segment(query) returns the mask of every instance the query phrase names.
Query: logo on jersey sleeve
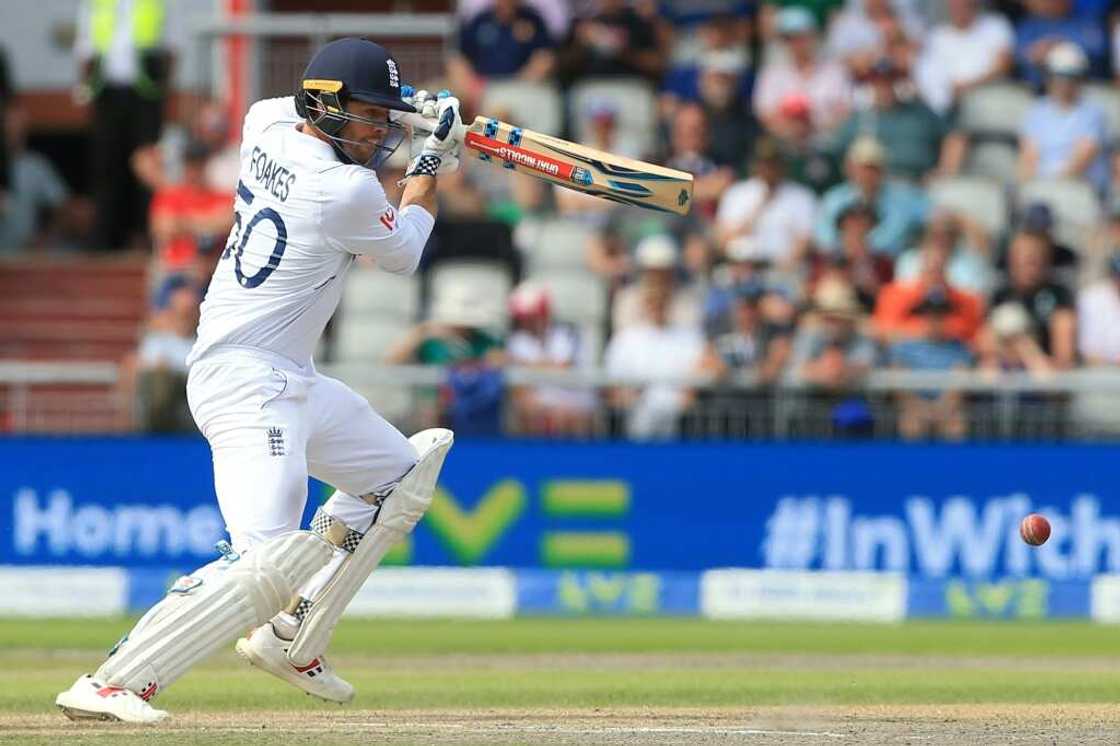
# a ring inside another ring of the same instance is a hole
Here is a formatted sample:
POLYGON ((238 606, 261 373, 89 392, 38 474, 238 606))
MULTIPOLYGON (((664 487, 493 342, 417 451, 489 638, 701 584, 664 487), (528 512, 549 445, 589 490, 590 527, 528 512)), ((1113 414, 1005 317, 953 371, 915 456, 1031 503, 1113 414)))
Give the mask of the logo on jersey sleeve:
POLYGON ((379 218, 379 222, 389 231, 392 232, 395 228, 395 221, 396 217, 394 209, 390 206, 386 210, 379 218))

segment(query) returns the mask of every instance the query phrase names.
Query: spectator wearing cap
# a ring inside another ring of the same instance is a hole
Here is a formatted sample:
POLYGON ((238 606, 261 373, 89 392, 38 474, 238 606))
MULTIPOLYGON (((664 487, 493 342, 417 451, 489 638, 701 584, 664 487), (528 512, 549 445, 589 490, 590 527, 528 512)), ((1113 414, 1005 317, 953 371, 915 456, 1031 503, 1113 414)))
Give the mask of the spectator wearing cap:
POLYGON ((992 295, 992 307, 1011 302, 1020 303, 1031 317, 1032 336, 1055 370, 1071 369, 1076 363, 1076 318, 1073 295, 1069 289, 1053 280, 1051 266, 1050 245, 1043 237, 1021 231, 1012 239, 1008 254, 1008 281, 992 295))
POLYGON ((768 290, 764 284, 756 280, 740 283, 731 289, 730 325, 728 329, 709 338, 700 368, 720 379, 731 372, 756 372, 759 384, 768 385, 777 380, 783 372, 791 350, 792 325, 775 323, 766 316, 763 306, 768 290))
POLYGON ((873 205, 879 221, 871 233, 871 243, 876 252, 893 258, 901 254, 924 222, 929 209, 928 197, 913 185, 897 180, 885 178, 884 167, 887 156, 882 145, 877 140, 864 136, 856 139, 848 149, 845 161, 846 181, 830 189, 823 197, 817 219, 815 237, 817 246, 823 250, 834 250, 837 245, 837 217, 851 202, 862 201, 873 205))
POLYGON ((979 297, 952 286, 946 274, 953 248, 951 241, 927 241, 921 245, 921 267, 917 276, 904 280, 896 280, 884 287, 877 301, 873 320, 876 333, 886 344, 893 344, 908 340, 929 338, 931 331, 931 319, 921 304, 934 292, 944 296, 948 306, 936 321, 938 338, 953 339, 967 345, 972 344, 983 320, 983 303, 979 297))
POLYGON ((732 186, 722 195, 716 217, 716 228, 720 244, 725 248, 730 240, 750 234, 756 238, 761 249, 778 269, 788 272, 795 272, 808 254, 817 207, 817 199, 810 190, 786 178, 786 165, 777 140, 767 137, 757 142, 753 162, 753 177, 732 186))
MULTIPOLYGON (((993 288, 995 280, 989 259, 991 246, 987 232, 983 227, 966 215, 942 210, 934 213, 927 224, 922 241, 940 244, 949 257, 946 273, 948 281, 952 286, 978 296, 986 296, 993 288)), ((904 253, 896 264, 896 277, 901 280, 913 279, 921 273, 922 250, 920 246, 904 253)))
POLYGON ((733 49, 707 52, 701 60, 697 99, 707 116, 709 137, 709 152, 716 162, 725 166, 736 166, 741 162, 743 154, 748 152, 756 137, 757 124, 750 108, 749 69, 744 66, 743 55, 733 49))
POLYGON ((963 95, 979 86, 1009 76, 1013 62, 1014 30, 1005 17, 995 13, 984 12, 981 0, 946 0, 948 22, 935 26, 929 34, 916 66, 915 79, 924 100, 938 114, 945 115, 957 105, 963 95))
POLYGON ((567 79, 586 77, 639 77, 654 81, 658 80, 664 71, 666 58, 658 31, 656 15, 651 16, 630 5, 624 0, 598 0, 590 13, 578 15, 573 25, 571 35, 562 51, 561 74, 567 79))
MULTIPOLYGON (((709 208, 699 208, 694 205, 693 214, 685 217, 617 207, 601 215, 595 230, 590 233, 584 248, 585 261, 588 267, 607 281, 611 294, 615 294, 631 281, 640 269, 637 259, 637 249, 651 235, 668 235, 672 244, 677 247, 677 261, 679 273, 683 280, 702 281, 707 275, 714 252, 709 236, 709 222, 706 216, 714 213, 714 205, 709 208)), ((699 183, 716 182, 721 177, 717 171, 695 181, 699 183)), ((607 201, 592 198, 594 202, 602 203, 607 201)))
POLYGON ((1026 233, 1036 237, 1045 243, 1049 248, 1050 264, 1055 281, 1072 288, 1078 284, 1078 270, 1080 262, 1080 255, 1070 247, 1060 242, 1055 234, 1055 216, 1049 204, 1042 202, 1034 202, 1027 205, 1018 219, 1015 232, 1009 237, 996 262, 996 268, 1003 273, 1007 271, 1010 241, 1020 232, 1026 233))
POLYGON ((154 245, 157 275, 178 272, 192 273, 201 280, 206 278, 219 252, 220 243, 229 232, 233 222, 232 193, 212 189, 206 178, 206 166, 210 151, 203 143, 193 142, 188 145, 184 155, 183 179, 180 183, 166 186, 155 192, 150 207, 150 226, 154 245))
POLYGON ((1107 120, 1102 109, 1082 94, 1082 82, 1088 70, 1088 60, 1083 50, 1075 44, 1066 42, 1053 45, 1045 58, 1046 80, 1046 95, 1034 102, 1025 115, 1020 131, 1019 177, 1023 180, 1038 178, 1065 178, 1085 180, 1103 194, 1108 187, 1110 176, 1107 153, 1109 137, 1107 120))
POLYGON ((616 326, 604 354, 604 366, 609 376, 630 379, 638 378, 669 379, 647 383, 621 382, 609 391, 609 402, 623 415, 626 436, 638 440, 673 438, 679 431, 681 417, 693 400, 694 391, 670 379, 690 376, 699 372, 704 343, 697 323, 676 324, 672 323, 671 294, 662 290, 644 294, 641 299, 644 307, 639 322, 622 327, 616 326))
MULTIPOLYGON (((910 311, 910 316, 921 321, 913 326, 916 333, 894 342, 889 348, 889 363, 894 368, 907 371, 943 373, 971 368, 973 360, 971 351, 949 326, 956 307, 946 285, 930 285, 919 302, 910 311)), ((898 391, 899 407, 899 431, 903 438, 912 440, 934 435, 951 440, 959 440, 965 438, 967 427, 962 392, 950 389, 924 391, 898 391)))
POLYGON ((428 426, 445 423, 473 434, 495 435, 499 431, 503 390, 499 369, 506 361, 501 337, 493 331, 502 325, 504 308, 494 306, 493 299, 484 297, 468 284, 454 284, 445 288, 432 302, 428 318, 413 327, 387 350, 384 361, 391 365, 416 364, 448 367, 448 383, 440 388, 424 388, 418 391, 414 409, 415 420, 428 426))
POLYGON ((925 178, 938 165, 943 140, 947 132, 945 122, 917 97, 900 98, 899 90, 907 75, 888 57, 882 57, 874 63, 867 76, 873 99, 870 108, 857 110, 840 127, 835 136, 834 151, 839 154, 845 152, 858 137, 873 136, 886 150, 886 168, 890 176, 918 182, 925 178))
POLYGON ((617 292, 613 301, 612 326, 616 333, 628 327, 650 322, 650 310, 655 304, 651 298, 665 305, 668 321, 671 326, 698 327, 701 319, 701 299, 698 291, 693 285, 683 285, 678 278, 680 265, 678 244, 667 234, 653 234, 641 240, 635 250, 635 258, 638 271, 638 279, 617 292))
POLYGON ((1106 77, 1109 42, 1105 24, 1097 14, 1078 12, 1073 0, 1026 0, 1027 14, 1019 23, 1016 30, 1015 59, 1021 76, 1035 86, 1041 86, 1045 78, 1051 75, 1049 56, 1054 49, 1063 44, 1071 43, 1080 48, 1085 56, 1082 76, 1106 77))
POLYGON ((163 279, 155 293, 152 312, 147 321, 137 351, 126 358, 122 365, 122 386, 134 396, 136 421, 139 431, 151 433, 192 433, 196 431, 186 398, 187 359, 195 340, 201 296, 201 284, 189 274, 172 274, 163 279))
POLYGON ((766 322, 781 326, 789 325, 796 315, 796 310, 788 299, 795 296, 792 288, 785 287, 780 277, 771 272, 772 266, 770 259, 755 237, 747 235, 731 240, 724 251, 725 260, 714 268, 703 306, 703 320, 706 333, 710 338, 726 332, 732 328, 732 309, 737 288, 748 286, 758 286, 767 290, 761 306, 766 322))
MULTIPOLYGON (((576 327, 553 320, 550 294, 545 287, 526 281, 513 290, 509 301, 512 330, 506 343, 506 356, 509 364, 543 371, 566 370, 585 366, 592 361, 576 327)), ((596 405, 594 391, 552 385, 533 385, 514 388, 512 399, 519 432, 536 434, 569 435, 587 434, 590 430, 591 417, 596 405)))
POLYGON ((1054 370, 1051 358, 1042 351, 1033 332, 1033 321, 1021 303, 1010 301, 995 306, 990 313, 986 327, 986 341, 983 355, 980 362, 980 368, 989 374, 1013 372, 1027 372, 1040 377, 1050 377, 1054 370))
POLYGON ((871 423, 871 415, 865 404, 854 393, 876 364, 878 352, 874 341, 860 330, 863 316, 853 288, 838 278, 818 284, 814 291, 812 311, 802 319, 792 345, 790 370, 795 380, 807 383, 815 396, 814 401, 825 408, 836 430, 855 433, 866 432, 871 423))
POLYGON ((762 67, 754 92, 754 111, 770 132, 785 136, 789 135, 790 123, 783 118, 780 108, 782 101, 791 93, 801 93, 809 102, 814 131, 818 133, 831 131, 847 116, 852 104, 852 86, 842 65, 822 58, 818 53, 818 28, 812 14, 804 8, 792 6, 781 10, 776 14, 775 27, 788 52, 787 59, 769 61, 762 67))
POLYGON ((790 179, 812 190, 815 194, 820 195, 838 183, 841 179, 838 161, 814 134, 811 117, 810 103, 805 95, 800 93, 791 93, 781 100, 778 113, 786 124, 782 132, 773 134, 786 163, 790 179))
POLYGON ((756 238, 748 234, 730 241, 723 252, 723 260, 716 263, 712 271, 703 306, 703 326, 709 337, 727 331, 730 327, 730 316, 736 287, 748 284, 766 286, 770 264, 769 258, 761 249, 756 238))
POLYGON ((871 232, 878 221, 878 217, 873 205, 858 199, 843 209, 837 219, 838 247, 835 251, 817 252, 814 256, 810 274, 810 287, 834 279, 840 279, 852 287, 864 312, 870 313, 873 309, 881 288, 892 280, 894 275, 893 263, 888 257, 874 252, 870 238, 871 232))
POLYGON ((480 296, 476 290, 464 284, 456 284, 448 287, 433 301, 428 319, 416 325, 386 353, 386 360, 391 364, 417 363, 429 365, 500 364, 503 360, 501 338, 492 331, 502 323, 501 317, 493 312, 489 299, 480 296))
POLYGON ((709 331, 700 364, 700 371, 711 377, 713 385, 696 392, 696 420, 686 420, 686 426, 694 423, 704 436, 742 437, 744 433, 755 431, 767 432, 773 420, 770 410, 773 404, 770 388, 783 375, 790 356, 793 320, 777 324, 768 316, 767 309, 775 294, 759 281, 748 281, 731 288, 727 327, 714 334, 709 331), (743 375, 751 376, 750 386, 744 386, 738 378, 743 375))
POLYGON ((1088 365, 1120 366, 1120 250, 1116 250, 1107 260, 1108 276, 1082 289, 1077 298, 1078 350, 1082 358, 1088 365))
POLYGON ((459 26, 455 42, 455 51, 448 59, 448 73, 453 88, 468 105, 480 99, 487 80, 515 78, 533 82, 543 82, 552 74, 556 63, 554 44, 544 20, 536 10, 519 0, 495 0, 492 7, 468 19, 459 26))

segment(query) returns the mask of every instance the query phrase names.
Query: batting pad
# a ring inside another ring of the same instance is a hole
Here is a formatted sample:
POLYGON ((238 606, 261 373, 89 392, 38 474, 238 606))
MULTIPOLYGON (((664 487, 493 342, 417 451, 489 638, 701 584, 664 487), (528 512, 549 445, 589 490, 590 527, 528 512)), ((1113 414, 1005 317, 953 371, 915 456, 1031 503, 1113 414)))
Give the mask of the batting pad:
POLYGON ((420 455, 417 463, 384 500, 373 525, 362 538, 353 553, 312 603, 288 651, 288 657, 296 666, 304 666, 323 654, 340 617, 361 586, 389 550, 410 533, 430 506, 438 477, 447 454, 453 443, 453 433, 446 429, 435 428, 422 431, 408 439, 420 455))
POLYGON ((94 675, 95 680, 129 689, 147 700, 168 686, 195 664, 232 641, 247 628, 264 623, 282 609, 294 592, 330 560, 333 549, 325 540, 307 531, 294 531, 267 540, 236 556, 207 565, 196 574, 180 578, 165 598, 149 611, 94 675))

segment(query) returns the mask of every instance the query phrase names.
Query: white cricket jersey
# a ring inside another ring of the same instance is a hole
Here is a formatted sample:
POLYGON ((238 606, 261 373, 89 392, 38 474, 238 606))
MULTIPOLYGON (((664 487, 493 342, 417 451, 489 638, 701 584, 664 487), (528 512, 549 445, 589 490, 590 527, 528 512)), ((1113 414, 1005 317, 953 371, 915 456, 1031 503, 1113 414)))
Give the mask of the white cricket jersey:
POLYGON ((292 97, 257 101, 246 115, 240 152, 241 164, 235 204, 235 224, 202 303, 198 337, 187 363, 195 362, 216 345, 239 345, 271 351, 302 365, 307 363, 325 326, 339 303, 346 273, 356 255, 371 255, 381 269, 406 275, 414 272, 435 221, 422 207, 411 205, 398 212, 390 205, 374 171, 340 161, 329 144, 295 129, 300 120, 292 97))

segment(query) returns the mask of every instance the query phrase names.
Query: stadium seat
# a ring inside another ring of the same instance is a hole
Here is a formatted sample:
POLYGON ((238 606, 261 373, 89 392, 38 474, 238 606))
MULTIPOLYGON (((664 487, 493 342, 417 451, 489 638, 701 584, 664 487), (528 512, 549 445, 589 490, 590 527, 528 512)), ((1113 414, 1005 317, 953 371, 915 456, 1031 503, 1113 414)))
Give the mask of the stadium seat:
POLYGON ((335 346, 335 360, 339 362, 382 362, 389 348, 405 335, 411 326, 408 322, 357 316, 343 319, 337 331, 335 346))
POLYGON ((1012 184, 1017 180, 1018 152, 1016 146, 1008 142, 991 141, 974 143, 970 148, 964 169, 966 175, 985 177, 997 180, 1003 184, 1008 185, 1012 184))
POLYGON ((930 198, 935 208, 947 209, 966 215, 985 227, 993 238, 998 238, 1008 227, 1008 205, 1003 188, 1000 184, 983 177, 955 177, 935 180, 929 187, 930 198))
POLYGON ((507 300, 512 287, 512 283, 507 266, 501 262, 482 260, 451 260, 438 263, 431 271, 429 309, 443 293, 454 292, 453 287, 459 285, 470 287, 474 295, 478 297, 486 315, 493 320, 493 325, 498 328, 504 328, 507 322, 507 300))
POLYGON ((1120 138, 1120 92, 1112 84, 1087 84, 1084 89, 1085 97, 1099 105, 1104 111, 1108 123, 1109 139, 1109 144, 1114 145, 1120 138))
POLYGON ((499 81, 488 82, 482 101, 481 111, 490 116, 499 118, 522 127, 553 135, 559 135, 562 128, 562 100, 555 86, 524 81, 499 81))
POLYGON ((607 311, 607 291, 603 280, 587 271, 577 272, 551 272, 532 276, 530 279, 547 287, 552 295, 553 313, 557 320, 583 325, 601 326, 606 319, 607 311))
POLYGON ((614 79, 591 79, 579 83, 572 88, 570 98, 575 142, 586 142, 590 141, 589 122, 585 114, 597 102, 608 102, 617 108, 618 116, 616 140, 621 143, 626 143, 628 151, 637 154, 646 154, 652 150, 656 131, 656 100, 652 89, 646 84, 632 80, 614 79))
POLYGON ((342 298, 342 315, 347 319, 357 316, 375 316, 381 319, 391 319, 410 323, 416 319, 419 305, 419 291, 417 277, 397 275, 370 267, 355 265, 346 277, 346 288, 342 298))
POLYGON ((585 250, 591 231, 588 227, 576 221, 560 218, 541 220, 525 220, 519 225, 514 237, 517 244, 526 258, 530 272, 539 273, 549 270, 578 270, 586 267, 585 250))
POLYGON ((1075 249, 1083 248, 1100 219, 1101 208, 1097 194, 1090 185, 1082 181, 1058 179, 1050 180, 1039 179, 1025 183, 1020 186, 1017 203, 1020 210, 1035 202, 1043 202, 1049 205, 1054 212, 1057 222, 1055 233, 1059 240, 1075 249))
POLYGON ((996 83, 978 88, 965 95, 961 100, 959 116, 960 126, 967 132, 975 137, 1013 140, 1017 138, 1021 121, 1027 110, 1035 100, 1027 86, 1011 83, 996 83))

